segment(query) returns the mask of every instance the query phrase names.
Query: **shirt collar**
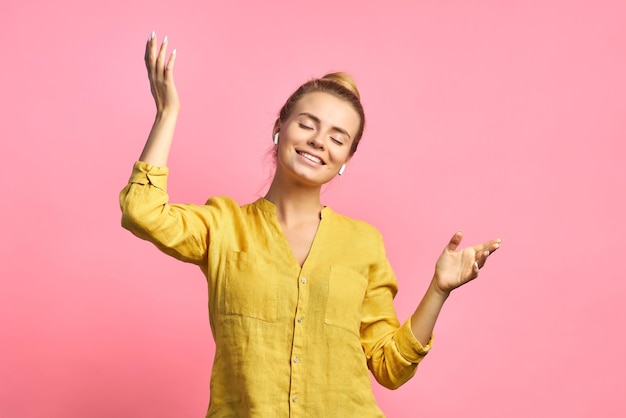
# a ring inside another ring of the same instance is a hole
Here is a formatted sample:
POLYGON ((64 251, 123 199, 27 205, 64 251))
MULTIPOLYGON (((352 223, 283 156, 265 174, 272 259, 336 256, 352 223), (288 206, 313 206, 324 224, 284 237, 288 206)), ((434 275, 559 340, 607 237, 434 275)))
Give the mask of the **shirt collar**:
MULTIPOLYGON (((269 213, 276 214, 276 206, 271 202, 263 197, 261 197, 254 202, 253 201, 253 205, 259 209, 269 213)), ((333 212, 331 208, 327 206, 324 206, 321 211, 321 217, 322 219, 329 215, 333 212)))

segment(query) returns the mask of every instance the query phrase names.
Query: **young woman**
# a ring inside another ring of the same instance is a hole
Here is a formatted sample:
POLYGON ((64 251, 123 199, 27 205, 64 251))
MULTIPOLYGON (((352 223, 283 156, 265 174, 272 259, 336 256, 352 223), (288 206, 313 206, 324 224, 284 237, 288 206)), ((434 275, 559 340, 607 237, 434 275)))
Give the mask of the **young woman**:
POLYGON ((368 369, 382 385, 395 389, 413 376, 420 361, 430 350, 432 332, 440 310, 452 290, 477 277, 488 256, 500 246, 499 238, 458 251, 463 233, 455 233, 437 261, 432 282, 413 315, 401 325, 392 304, 398 287, 378 231, 368 224, 342 216, 320 202, 320 188, 345 170, 361 139, 365 121, 358 91, 352 79, 340 72, 304 83, 285 103, 274 126, 273 139, 276 151, 276 172, 266 196, 242 207, 227 197, 210 198, 205 205, 170 205, 166 191, 167 159, 180 106, 173 76, 176 50, 167 58, 167 37, 159 47, 153 32, 147 42, 145 58, 152 92, 157 108, 156 118, 143 151, 120 198, 123 226, 139 237, 151 241, 164 252, 183 261, 196 263, 208 280, 210 325, 216 345, 208 417, 383 417, 372 394, 368 369))

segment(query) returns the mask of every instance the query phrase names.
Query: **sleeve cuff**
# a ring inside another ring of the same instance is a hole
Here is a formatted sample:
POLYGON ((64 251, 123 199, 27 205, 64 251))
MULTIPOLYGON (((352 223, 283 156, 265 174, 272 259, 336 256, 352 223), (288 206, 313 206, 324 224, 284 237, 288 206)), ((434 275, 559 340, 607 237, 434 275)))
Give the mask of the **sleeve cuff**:
POLYGON ((432 347, 433 339, 432 334, 430 339, 426 345, 422 345, 413 334, 411 327, 411 317, 400 327, 397 334, 396 343, 400 352, 404 358, 413 363, 419 363, 428 353, 432 347))
POLYGON ((167 167, 154 166, 142 161, 136 161, 133 167, 133 171, 129 180, 129 183, 135 183, 144 185, 146 184, 150 184, 164 191, 167 189, 167 178, 169 171, 167 167))

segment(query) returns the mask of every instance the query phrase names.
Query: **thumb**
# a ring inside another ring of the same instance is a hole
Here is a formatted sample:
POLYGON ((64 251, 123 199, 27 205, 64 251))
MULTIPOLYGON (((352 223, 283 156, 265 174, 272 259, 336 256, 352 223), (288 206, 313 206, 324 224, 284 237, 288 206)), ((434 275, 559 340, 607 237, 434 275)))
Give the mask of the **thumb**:
POLYGON ((463 235, 463 231, 459 230, 452 236, 447 246, 446 247, 447 250, 452 251, 454 252, 460 244, 462 240, 463 235))

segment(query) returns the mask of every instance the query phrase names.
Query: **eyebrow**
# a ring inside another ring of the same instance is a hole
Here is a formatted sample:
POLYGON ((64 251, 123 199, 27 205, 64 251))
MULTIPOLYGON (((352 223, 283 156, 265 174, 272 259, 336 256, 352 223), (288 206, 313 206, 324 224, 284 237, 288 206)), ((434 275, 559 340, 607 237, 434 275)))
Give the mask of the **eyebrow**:
MULTIPOLYGON (((321 120, 316 116, 310 113, 306 112, 303 112, 298 114, 300 116, 305 116, 311 119, 316 122, 316 123, 321 124, 321 120)), ((345 135, 350 139, 351 139, 351 137, 349 133, 344 129, 339 127, 333 126, 332 129, 341 133, 345 135)))

